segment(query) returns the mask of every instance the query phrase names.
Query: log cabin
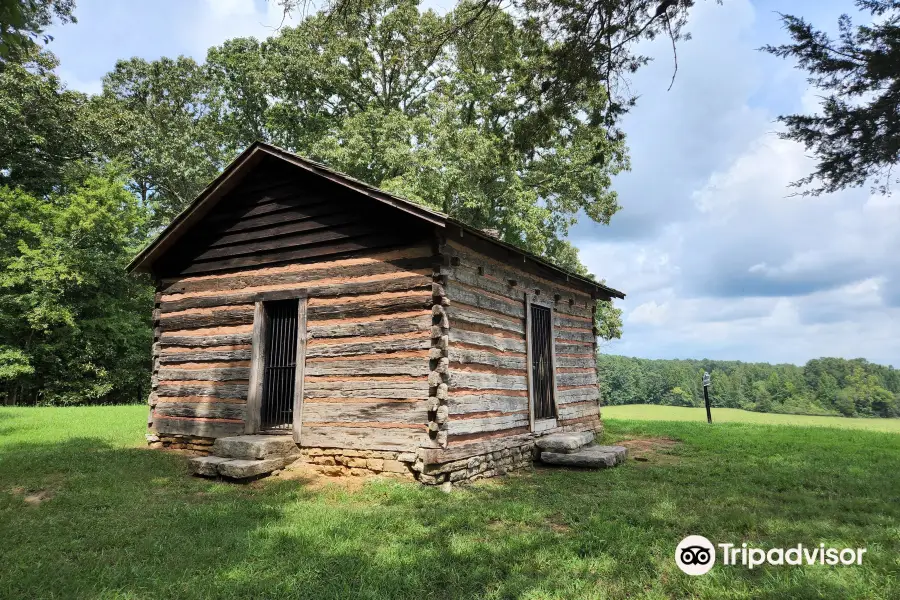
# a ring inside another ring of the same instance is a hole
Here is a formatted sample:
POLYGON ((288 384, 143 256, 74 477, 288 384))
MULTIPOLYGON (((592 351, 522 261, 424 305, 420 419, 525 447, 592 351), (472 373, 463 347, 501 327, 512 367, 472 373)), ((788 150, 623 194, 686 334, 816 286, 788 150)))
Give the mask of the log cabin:
POLYGON ((382 191, 320 164, 267 144, 255 142, 230 164, 159 236, 135 257, 128 270, 150 274, 156 285, 152 377, 148 439, 153 446, 208 451, 217 437, 267 433, 290 434, 304 458, 327 473, 372 471, 404 474, 427 484, 478 479, 531 465, 536 438, 554 432, 601 430, 593 314, 596 301, 624 298, 624 294, 591 279, 562 269, 453 218, 382 191))

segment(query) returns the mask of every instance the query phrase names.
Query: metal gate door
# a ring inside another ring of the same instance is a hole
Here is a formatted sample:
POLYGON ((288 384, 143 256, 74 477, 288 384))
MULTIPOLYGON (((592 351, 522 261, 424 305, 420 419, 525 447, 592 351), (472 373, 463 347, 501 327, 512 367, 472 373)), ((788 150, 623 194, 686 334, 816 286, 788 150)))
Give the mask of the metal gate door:
POLYGON ((298 331, 298 300, 266 302, 267 322, 266 348, 261 409, 261 432, 283 432, 291 430, 293 421, 293 408, 295 385, 297 342, 298 331))
POLYGON ((553 418, 555 414, 553 392, 553 371, 551 345, 553 341, 551 337, 551 309, 531 303, 531 333, 532 355, 532 384, 535 419, 553 418))

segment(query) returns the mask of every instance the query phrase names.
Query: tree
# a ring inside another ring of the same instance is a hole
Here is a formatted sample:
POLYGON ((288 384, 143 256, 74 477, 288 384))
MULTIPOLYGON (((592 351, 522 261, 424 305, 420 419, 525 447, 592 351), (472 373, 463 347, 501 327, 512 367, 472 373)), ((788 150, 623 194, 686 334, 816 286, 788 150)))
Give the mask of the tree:
POLYGON ((796 59, 800 67, 809 73, 808 83, 823 91, 820 113, 782 116, 779 120, 787 127, 780 137, 802 143, 816 157, 817 165, 814 172, 794 183, 797 188, 815 184, 803 192, 813 195, 861 186, 872 179, 874 192, 887 193, 894 177, 893 170, 900 160, 900 7, 900 0, 855 0, 857 8, 872 15, 872 24, 854 26, 850 17, 845 14, 838 21, 838 37, 834 38, 798 16, 783 15, 782 19, 793 43, 775 46, 769 45, 763 49, 779 57, 796 59))
MULTIPOLYGON (((111 155, 129 163, 136 192, 150 200, 161 224, 178 211, 222 165, 223 158, 259 138, 326 163, 357 178, 443 212, 476 228, 498 230, 502 239, 580 273, 587 273, 566 235, 580 214, 605 224, 619 208, 610 180, 628 165, 623 141, 597 126, 611 106, 605 87, 597 82, 582 82, 579 97, 535 121, 532 116, 542 111, 541 81, 534 76, 546 59, 549 43, 503 11, 490 6, 492 29, 470 29, 470 35, 448 38, 443 34, 466 18, 468 4, 446 16, 419 10, 417 0, 367 0, 356 11, 336 17, 318 13, 264 41, 238 38, 210 51, 204 67, 184 58, 147 63, 136 59, 123 62, 105 79, 103 97, 97 100, 95 112, 111 155)), ((619 336, 622 314, 607 302, 597 310, 597 329, 603 336, 619 336)))
POLYGON ((32 49, 20 55, 21 61, 7 62, 0 71, 0 185, 17 186, 37 195, 46 195, 62 183, 64 171, 74 162, 89 156, 89 143, 82 111, 86 100, 82 93, 67 90, 53 71, 58 65, 57 58, 48 52, 32 49))
POLYGON ((91 136, 97 142, 99 153, 108 159, 126 165, 130 188, 153 212, 153 223, 158 226, 166 224, 186 206, 217 174, 236 150, 218 133, 216 108, 212 100, 216 92, 211 88, 206 69, 188 57, 164 58, 151 62, 138 58, 118 61, 113 71, 104 76, 103 94, 91 99, 89 107, 91 136))
POLYGON ((54 18, 63 23, 76 22, 73 12, 75 7, 75 0, 0 0, 0 70, 6 61, 20 53, 33 50, 35 40, 42 38, 45 43, 53 37, 45 34, 44 30, 51 24, 54 18))
MULTIPOLYGON (((591 88, 599 86, 607 90, 610 100, 602 115, 593 122, 611 138, 621 140, 624 135, 618 126, 620 119, 636 102, 627 85, 628 77, 651 60, 638 51, 639 43, 663 35, 671 39, 674 54, 673 79, 677 68, 676 43, 689 38, 684 28, 695 0, 589 0, 583 3, 566 0, 518 0, 508 3, 497 0, 467 0, 457 6, 458 17, 438 33, 438 39, 447 40, 471 38, 493 30, 500 15, 513 15, 517 24, 534 38, 545 42, 536 52, 531 76, 536 84, 532 92, 539 107, 522 122, 525 128, 540 128, 561 112, 567 112, 569 104, 583 102, 589 97, 591 88)), ((325 4, 329 14, 341 16, 357 13, 368 0, 331 0, 325 4)), ((272 0, 288 13, 304 4, 299 0, 272 0)))
POLYGON ((135 401, 147 390, 152 335, 149 321, 154 297, 149 282, 125 274, 125 265, 147 237, 147 215, 134 197, 125 190, 123 181, 109 172, 90 175, 82 182, 67 184, 68 192, 38 197, 23 190, 0 186, 0 394, 7 403, 63 403, 135 401))

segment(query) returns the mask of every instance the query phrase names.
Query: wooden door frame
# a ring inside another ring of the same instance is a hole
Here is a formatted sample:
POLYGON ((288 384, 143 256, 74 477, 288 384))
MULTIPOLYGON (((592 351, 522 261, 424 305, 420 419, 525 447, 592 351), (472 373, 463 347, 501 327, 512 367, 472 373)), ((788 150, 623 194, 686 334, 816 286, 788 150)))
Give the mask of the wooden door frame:
POLYGON ((525 316, 527 391, 528 397, 529 423, 530 431, 538 432, 557 427, 558 410, 557 395, 558 397, 556 370, 557 364, 555 350, 555 329, 554 320, 555 316, 554 303, 539 299, 533 293, 525 292, 525 316), (553 417, 539 420, 535 420, 533 374, 532 323, 531 312, 532 304, 549 309, 550 313, 550 351, 553 417))
POLYGON ((293 412, 292 435, 295 443, 300 444, 301 438, 305 372, 305 363, 307 340, 307 312, 308 298, 304 295, 298 299, 298 327, 297 344, 295 364, 295 385, 293 405, 293 412))
POLYGON ((308 298, 305 293, 299 294, 294 291, 290 296, 276 292, 270 295, 260 295, 255 303, 252 336, 251 365, 245 417, 245 434, 254 434, 260 432, 262 402, 267 339, 268 319, 265 307, 265 302, 289 299, 298 299, 298 330, 296 354, 295 385, 293 404, 292 435, 295 442, 299 443, 302 423, 302 413, 304 386, 305 362, 307 339, 307 325, 306 321, 308 298))

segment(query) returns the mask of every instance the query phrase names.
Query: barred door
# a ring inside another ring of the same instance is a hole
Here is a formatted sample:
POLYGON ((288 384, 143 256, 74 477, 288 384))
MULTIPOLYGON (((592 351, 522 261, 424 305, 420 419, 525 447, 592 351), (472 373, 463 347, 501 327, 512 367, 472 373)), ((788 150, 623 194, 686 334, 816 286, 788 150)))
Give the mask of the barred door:
POLYGON ((295 385, 297 343, 298 332, 298 299, 266 302, 267 322, 266 348, 261 409, 261 432, 285 432, 291 430, 293 421, 293 408, 295 385))
POLYGON ((549 308, 531 303, 531 318, 532 384, 534 408, 534 416, 536 420, 555 417, 555 413, 553 393, 553 370, 551 346, 553 342, 551 324, 552 313, 549 308))

